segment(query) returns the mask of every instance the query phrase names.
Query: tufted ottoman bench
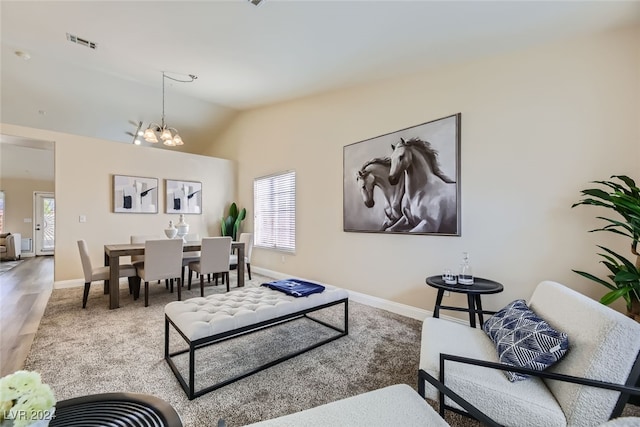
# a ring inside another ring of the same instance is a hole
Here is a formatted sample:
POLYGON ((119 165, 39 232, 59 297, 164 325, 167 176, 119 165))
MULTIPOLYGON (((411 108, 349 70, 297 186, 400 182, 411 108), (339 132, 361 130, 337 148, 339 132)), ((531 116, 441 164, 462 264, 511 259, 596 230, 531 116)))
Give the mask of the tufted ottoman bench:
POLYGON ((295 297, 264 287, 239 289, 223 294, 217 294, 168 303, 165 307, 165 358, 190 400, 248 376, 348 334, 348 294, 345 290, 325 284, 325 291, 304 297, 295 297), (305 348, 286 355, 229 379, 199 390, 195 391, 195 350, 208 346, 303 317, 339 332, 339 333, 305 348), (310 313, 340 304, 344 304, 344 325, 340 328, 307 315, 310 313), (174 328, 187 344, 189 348, 169 353, 170 327, 174 328), (188 381, 182 376, 172 357, 189 352, 188 381))

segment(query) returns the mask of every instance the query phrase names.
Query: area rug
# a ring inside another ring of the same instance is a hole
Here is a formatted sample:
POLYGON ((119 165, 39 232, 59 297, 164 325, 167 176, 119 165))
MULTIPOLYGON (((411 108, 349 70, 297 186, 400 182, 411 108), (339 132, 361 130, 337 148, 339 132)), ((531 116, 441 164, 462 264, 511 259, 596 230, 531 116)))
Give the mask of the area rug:
MULTIPOLYGON (((124 282, 120 290, 120 309, 108 310, 108 297, 103 294, 101 285, 93 285, 85 311, 81 308, 82 288, 54 290, 37 333, 26 363, 25 369, 38 371, 54 391, 58 400, 91 394, 122 391, 154 395, 170 403, 180 415, 185 426, 201 427, 217 425, 218 420, 224 419, 228 427, 242 426, 256 421, 273 418, 397 383, 406 383, 416 389, 419 357, 421 322, 351 301, 349 305, 349 335, 341 338, 249 377, 189 401, 163 357, 164 333, 163 306, 177 298, 162 285, 152 284, 150 291, 150 306, 145 308, 143 298, 133 301, 124 282)), ((225 347, 209 350, 198 357, 201 381, 213 381, 263 359, 271 357, 304 339, 319 339, 324 332, 302 322, 290 328, 273 328, 232 341, 225 347)), ((446 420, 453 426, 479 426, 476 422, 455 414, 448 414, 446 420)), ((256 286, 273 279, 253 274, 253 280, 246 282, 246 286, 256 286)), ((226 286, 207 285, 205 294, 225 292, 226 286)), ((184 292, 183 299, 199 296, 199 286, 184 292)), ((341 307, 323 314, 328 320, 341 315, 341 307)), ((231 272, 232 289, 236 282, 235 272, 231 272)))
MULTIPOLYGON (((150 288, 150 306, 145 308, 143 298, 136 301, 129 295, 126 284, 121 284, 120 309, 108 310, 108 298, 103 294, 101 284, 92 286, 86 310, 81 309, 82 288, 54 290, 26 362, 26 369, 38 371, 55 392, 58 400, 89 394, 124 391, 151 394, 169 402, 181 416, 186 426, 211 426, 225 418, 228 427, 240 426, 265 419, 272 418, 396 383, 416 384, 421 322, 354 302, 350 302, 349 335, 244 379, 190 401, 163 358, 164 332, 164 304, 177 299, 177 295, 169 293, 163 285, 153 284, 150 288)), ((228 347, 226 352, 199 357, 207 372, 223 376, 232 373, 234 369, 279 351, 287 345, 286 332, 272 328, 264 333, 250 335, 228 347)), ((257 286, 272 279, 254 274, 245 286, 257 286)), ((226 292, 226 286, 207 285, 206 294, 226 292)), ((199 295, 199 286, 184 292, 183 299, 199 295)), ((235 274, 231 271, 232 289, 236 284, 235 274)), ((320 333, 312 329, 310 334, 320 333)))
POLYGON ((22 260, 12 260, 14 261, 8 260, 4 260, 0 261, 0 275, 1 275, 9 271, 24 261, 22 260))

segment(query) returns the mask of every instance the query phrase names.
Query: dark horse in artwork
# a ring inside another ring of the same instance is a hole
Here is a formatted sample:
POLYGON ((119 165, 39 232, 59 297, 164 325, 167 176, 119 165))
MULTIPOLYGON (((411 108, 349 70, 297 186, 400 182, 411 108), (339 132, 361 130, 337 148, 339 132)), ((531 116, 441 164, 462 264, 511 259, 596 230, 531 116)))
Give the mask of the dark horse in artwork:
MULTIPOLYGON (((392 147, 391 164, 388 177, 389 181, 392 185, 401 185, 401 180, 405 178, 405 193, 408 202, 403 208, 403 214, 408 222, 408 230, 412 232, 426 232, 450 234, 455 234, 457 230, 457 214, 455 181, 446 176, 441 170, 437 158, 437 151, 432 148, 430 143, 417 138, 406 140, 401 138, 401 142, 392 147)), ((388 231, 404 231, 398 227, 394 226, 388 231)))
POLYGON ((404 179, 404 175, 401 176, 397 185, 391 185, 388 178, 391 164, 391 160, 388 156, 383 158, 374 158, 363 164, 361 168, 356 174, 356 180, 366 207, 371 208, 375 205, 374 196, 374 189, 376 186, 380 189, 385 200, 384 212, 386 217, 381 226, 381 230, 385 230, 398 222, 403 216, 401 204, 405 193, 404 179))

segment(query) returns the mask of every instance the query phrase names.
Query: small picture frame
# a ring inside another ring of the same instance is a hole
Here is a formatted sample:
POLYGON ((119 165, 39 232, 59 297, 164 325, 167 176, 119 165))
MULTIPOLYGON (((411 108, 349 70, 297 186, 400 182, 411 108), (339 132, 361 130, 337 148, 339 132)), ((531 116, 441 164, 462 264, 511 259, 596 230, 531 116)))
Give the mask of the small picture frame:
POLYGON ((113 212, 118 213, 158 213, 158 178, 152 178, 122 175, 113 175, 113 212))
POLYGON ((165 212, 168 214, 202 214, 202 182, 165 179, 165 212))

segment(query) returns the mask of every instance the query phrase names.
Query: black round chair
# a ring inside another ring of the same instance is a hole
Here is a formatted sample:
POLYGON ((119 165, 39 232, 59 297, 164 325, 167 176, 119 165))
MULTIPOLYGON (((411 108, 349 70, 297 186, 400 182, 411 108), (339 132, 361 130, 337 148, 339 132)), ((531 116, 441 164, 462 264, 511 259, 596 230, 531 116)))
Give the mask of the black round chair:
POLYGON ((110 426, 135 427, 183 427, 180 417, 173 407, 166 402, 154 396, 134 393, 105 393, 73 398, 57 402, 54 417, 49 423, 49 427, 71 427, 75 426, 90 427, 110 426))

